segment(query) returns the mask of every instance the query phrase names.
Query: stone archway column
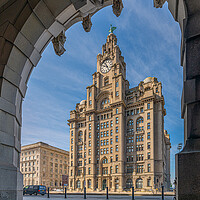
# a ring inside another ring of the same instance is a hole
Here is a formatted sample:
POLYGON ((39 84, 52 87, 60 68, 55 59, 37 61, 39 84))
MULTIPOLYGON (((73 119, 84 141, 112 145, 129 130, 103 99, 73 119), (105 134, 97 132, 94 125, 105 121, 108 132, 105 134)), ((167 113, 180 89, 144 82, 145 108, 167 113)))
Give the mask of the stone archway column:
POLYGON ((176 154, 176 167, 177 189, 177 196, 178 200, 192 200, 190 199, 199 200, 200 198, 200 133, 200 26, 196 24, 200 24, 200 2, 193 0, 185 0, 185 6, 187 7, 188 17, 184 20, 183 33, 182 53, 183 77, 183 81, 182 106, 181 110, 182 114, 182 118, 184 118, 184 139, 185 145, 183 149, 180 153, 176 154))
POLYGON ((0 108, 0 120, 5 123, 0 123, 0 136, 1 134, 0 141, 0 199, 10 200, 13 199, 20 200, 23 198, 22 189, 22 175, 20 172, 20 167, 21 135, 21 105, 15 105, 15 101, 12 94, 13 92, 17 94, 20 102, 22 102, 22 98, 17 88, 5 79, 0 80, 7 86, 8 91, 1 91, 1 95, 0 99, 1 105, 5 106, 0 108))

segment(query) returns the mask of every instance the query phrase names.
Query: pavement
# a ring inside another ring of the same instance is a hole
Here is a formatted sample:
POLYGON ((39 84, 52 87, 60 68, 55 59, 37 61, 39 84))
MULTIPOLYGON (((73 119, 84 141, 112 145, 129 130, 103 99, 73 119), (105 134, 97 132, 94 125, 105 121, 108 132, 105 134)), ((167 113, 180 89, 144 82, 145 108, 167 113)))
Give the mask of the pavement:
MULTIPOLYGON (((49 200, 47 199, 56 200, 66 200, 66 198, 64 198, 64 195, 50 195, 50 198, 47 198, 47 195, 43 196, 37 195, 39 196, 31 195, 33 196, 27 195, 26 194, 23 198, 23 200, 49 200)), ((135 196, 135 200, 162 200, 162 198, 159 196, 135 196)), ((130 196, 110 195, 109 198, 111 200, 116 200, 120 199, 125 200, 132 200, 132 197, 130 196)), ((106 200, 106 196, 102 195, 88 195, 87 198, 89 200, 106 200)), ((67 195, 67 200, 83 200, 83 195, 67 195)), ((173 200, 173 198, 172 196, 168 196, 164 198, 164 200, 173 200)))

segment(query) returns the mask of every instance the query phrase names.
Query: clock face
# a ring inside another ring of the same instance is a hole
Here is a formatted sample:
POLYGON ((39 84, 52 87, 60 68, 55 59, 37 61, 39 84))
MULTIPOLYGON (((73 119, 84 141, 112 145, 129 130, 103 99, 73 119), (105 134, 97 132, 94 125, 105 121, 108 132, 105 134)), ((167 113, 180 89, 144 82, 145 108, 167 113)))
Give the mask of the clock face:
POLYGON ((101 66, 100 69, 102 73, 106 73, 109 72, 112 66, 112 61, 110 60, 105 60, 101 66))

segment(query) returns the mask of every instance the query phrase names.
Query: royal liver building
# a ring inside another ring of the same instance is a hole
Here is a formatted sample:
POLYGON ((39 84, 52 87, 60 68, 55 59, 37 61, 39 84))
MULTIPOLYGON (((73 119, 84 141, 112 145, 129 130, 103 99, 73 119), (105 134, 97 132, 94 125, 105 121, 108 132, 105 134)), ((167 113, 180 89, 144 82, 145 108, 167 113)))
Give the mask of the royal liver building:
POLYGON ((100 191, 108 187, 110 191, 121 191, 129 189, 134 186, 136 190, 145 191, 154 190, 162 185, 166 188, 170 188, 170 149, 171 147, 169 135, 164 128, 164 117, 166 114, 164 98, 162 94, 162 87, 161 82, 158 82, 157 78, 149 77, 139 83, 139 85, 133 88, 129 88, 129 82, 126 78, 126 65, 117 42, 116 36, 111 32, 107 38, 106 44, 102 46, 102 54, 98 54, 97 59, 97 71, 93 75, 93 84, 87 87, 87 100, 84 100, 77 104, 75 110, 70 111, 70 119, 68 120, 70 128, 70 156, 69 179, 69 189, 79 191, 86 187, 88 191, 100 191))

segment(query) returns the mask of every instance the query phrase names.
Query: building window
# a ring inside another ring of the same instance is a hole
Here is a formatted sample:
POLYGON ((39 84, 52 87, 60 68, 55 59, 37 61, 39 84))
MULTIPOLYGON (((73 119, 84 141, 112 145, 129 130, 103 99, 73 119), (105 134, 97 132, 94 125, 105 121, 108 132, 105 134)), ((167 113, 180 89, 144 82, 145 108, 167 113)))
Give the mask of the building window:
POLYGON ((112 155, 110 158, 110 162, 112 163, 113 159, 112 155))
POLYGON ((118 155, 116 155, 116 161, 118 161, 118 155))
POLYGON ((88 171, 88 175, 92 174, 91 173, 91 168, 89 166, 88 171))
POLYGON ((113 139, 111 137, 110 142, 111 146, 113 143, 113 139))
POLYGON ((71 140, 71 144, 73 144, 73 137, 71 140))
POLYGON ((150 149, 150 142, 148 142, 147 145, 147 149, 150 149))
POLYGON ((89 121, 91 121, 91 116, 89 116, 89 121))
POLYGON ((141 113, 143 113, 143 107, 140 109, 141 113))
POLYGON ((71 151, 73 151, 73 146, 71 146, 71 151))
POLYGON ((118 124, 119 123, 118 118, 117 116, 116 118, 116 124, 118 124))
POLYGON ((128 126, 133 126, 133 120, 129 120, 128 122, 128 126))
POLYGON ((158 93, 158 86, 156 89, 156 93, 158 93))
POLYGON ((116 133, 118 133, 118 127, 116 127, 116 133))
POLYGON ((89 141, 89 147, 91 147, 91 141, 89 141))
POLYGON ((73 131, 71 131, 71 135, 73 138, 73 131))
POLYGON ((119 87, 119 82, 116 82, 116 87, 119 87))
POLYGON ((91 97, 92 96, 92 92, 89 92, 89 97, 91 97))
POLYGON ((150 132, 148 132, 147 135, 147 139, 150 139, 150 132))
POLYGON ((89 124, 89 130, 91 130, 91 124, 89 124))
POLYGON ((89 104, 90 105, 92 105, 92 101, 90 99, 89 104))
POLYGON ((110 153, 113 153, 113 148, 111 146, 110 151, 110 153))
POLYGON ((110 124, 111 128, 113 125, 113 121, 111 119, 110 124))
POLYGON ((88 188, 91 188, 91 180, 88 180, 88 188))
POLYGON ((116 136, 116 142, 118 142, 118 136, 116 136))
POLYGON ((147 158, 150 159, 150 151, 147 155, 147 158))
POLYGON ((147 113, 147 119, 150 119, 150 113, 151 112, 147 113))
POLYGON ((89 158, 88 161, 89 164, 91 164, 91 158, 89 158))
POLYGON ((143 173, 143 165, 137 165, 137 173, 143 173))
POLYGON ((147 109, 150 109, 150 103, 147 103, 147 109))
POLYGON ((88 154, 91 155, 91 150, 90 148, 88 154))
POLYGON ((113 169, 111 165, 110 170, 110 174, 114 173, 113 172, 113 169))
POLYGON ((109 154, 109 150, 110 149, 106 148, 106 154, 109 154))
POLYGON ((109 78, 107 76, 104 80, 104 84, 105 86, 109 84, 109 78))
POLYGON ((116 95, 117 98, 119 96, 119 92, 117 90, 116 95))
POLYGON ((91 138, 91 132, 89 132, 89 138, 91 138))
POLYGON ((110 130, 110 136, 114 135, 113 134, 113 130, 110 130))
POLYGON ((117 170, 115 170, 117 174, 118 172, 118 165, 116 165, 115 169, 117 170))
POLYGON ((147 128, 149 131, 150 127, 150 123, 147 123, 147 128))
POLYGON ((116 145, 116 152, 118 152, 118 145, 116 145))
POLYGON ((147 166, 147 171, 150 172, 151 170, 151 165, 149 163, 147 166))
POLYGON ((106 127, 109 128, 109 122, 106 122, 106 127))
POLYGON ((116 114, 118 114, 118 108, 116 108, 116 114))

